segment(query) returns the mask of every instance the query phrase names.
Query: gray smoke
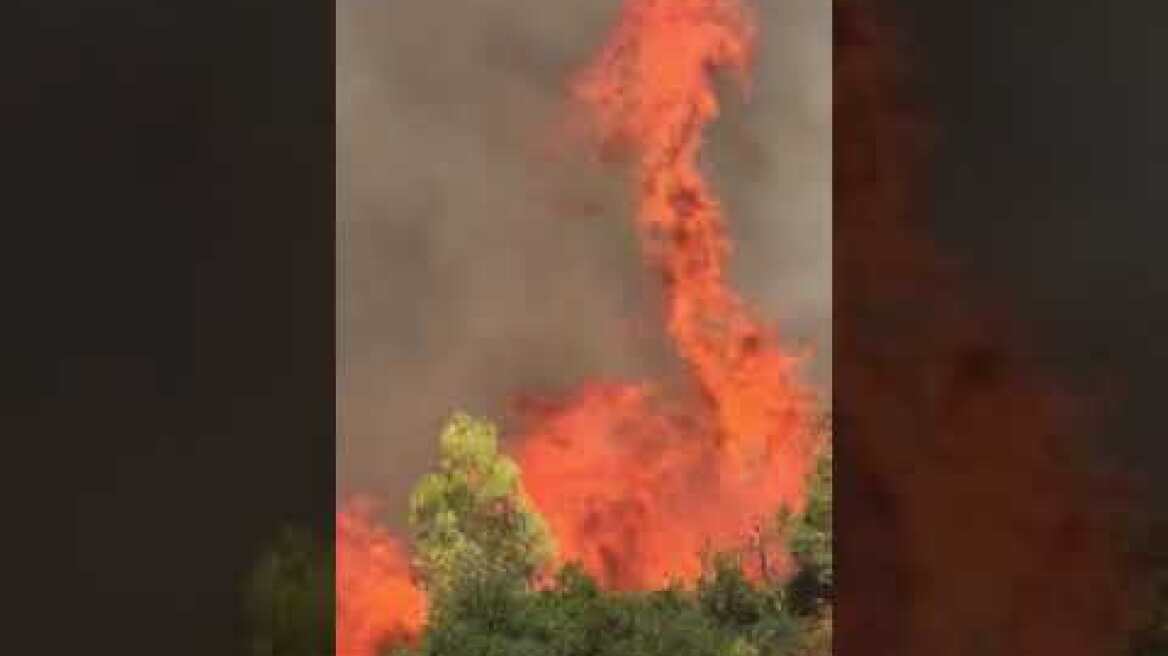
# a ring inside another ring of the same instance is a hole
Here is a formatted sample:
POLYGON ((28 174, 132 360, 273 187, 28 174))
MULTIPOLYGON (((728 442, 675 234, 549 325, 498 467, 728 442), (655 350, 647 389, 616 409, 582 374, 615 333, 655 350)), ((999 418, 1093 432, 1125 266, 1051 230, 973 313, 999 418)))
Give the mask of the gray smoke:
MULTIPOLYGON (((590 58, 617 14, 620 0, 485 0, 441 3, 341 0, 337 5, 338 201, 337 300, 338 485, 341 495, 356 491, 380 494, 399 513, 410 485, 432 461, 437 428, 455 408, 500 418, 514 392, 564 389, 585 378, 642 378, 671 365, 653 313, 656 288, 640 266, 624 172, 593 163, 584 153, 554 148, 564 114, 564 80, 590 58)), ((768 1, 762 9, 762 49, 749 103, 736 102, 729 93, 724 117, 710 135, 710 168, 728 210, 736 244, 735 275, 744 292, 790 344, 809 342, 816 350, 808 375, 822 392, 830 389, 831 351, 830 5, 822 0, 768 1)))

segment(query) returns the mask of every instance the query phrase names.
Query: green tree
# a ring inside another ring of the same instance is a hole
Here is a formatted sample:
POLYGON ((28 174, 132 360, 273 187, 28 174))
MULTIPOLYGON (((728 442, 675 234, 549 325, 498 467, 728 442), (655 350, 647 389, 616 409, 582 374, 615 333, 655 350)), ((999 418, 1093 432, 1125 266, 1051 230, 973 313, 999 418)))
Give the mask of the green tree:
POLYGON ((440 436, 440 462, 438 471, 424 477, 413 490, 410 502, 410 519, 416 554, 416 563, 435 610, 439 612, 444 598, 457 582, 469 579, 498 579, 522 587, 554 556, 554 547, 550 532, 522 489, 518 466, 498 450, 497 430, 493 424, 458 412, 448 421, 440 436))
POLYGON ((1143 517, 1143 523, 1138 527, 1132 540, 1133 555, 1132 568, 1141 575, 1142 581, 1136 588, 1143 595, 1142 603, 1137 602, 1135 606, 1141 613, 1139 617, 1140 621, 1131 638, 1129 653, 1133 656, 1168 656, 1168 517, 1163 516, 1143 517))
POLYGON ((803 614, 815 613, 824 605, 830 603, 834 582, 833 553, 832 484, 832 454, 829 446, 820 459, 810 484, 807 505, 803 513, 794 518, 784 516, 779 519, 785 525, 788 536, 788 545, 797 567, 797 573, 788 584, 792 607, 803 614))
POLYGON ((677 587, 646 593, 602 592, 581 569, 571 564, 561 570, 550 589, 532 591, 502 584, 496 579, 473 579, 461 582, 452 590, 448 613, 430 627, 417 652, 404 652, 421 656, 676 656, 781 656, 793 653, 796 625, 765 604, 769 594, 754 587, 740 575, 712 584, 729 593, 731 606, 718 612, 709 612, 698 593, 677 587))
POLYGON ((809 483, 807 504, 802 514, 795 517, 780 511, 779 520, 780 532, 786 535, 787 543, 796 567, 794 575, 784 584, 782 591, 785 609, 801 622, 800 647, 795 653, 801 656, 825 656, 831 653, 832 637, 832 605, 834 586, 833 545, 833 455, 830 417, 825 417, 823 429, 823 449, 809 483))
POLYGON ((441 435, 440 469, 418 483, 410 503, 418 567, 430 592, 431 615, 420 645, 391 652, 400 656, 690 656, 826 656, 831 651, 832 522, 832 461, 829 441, 810 483, 808 505, 798 517, 780 515, 780 535, 790 548, 798 571, 792 579, 754 582, 743 572, 741 554, 713 555, 695 588, 675 584, 658 591, 631 593, 604 591, 577 564, 563 566, 549 585, 537 590, 530 584, 531 574, 549 561, 553 549, 546 527, 523 493, 516 465, 498 453, 495 428, 490 424, 461 414, 453 416, 441 435))
POLYGON ((746 652, 760 656, 776 656, 790 654, 800 643, 803 623, 788 610, 785 591, 780 587, 766 583, 758 584, 750 582, 742 569, 740 556, 733 554, 715 554, 706 572, 698 582, 696 600, 704 615, 712 620, 714 624, 736 638, 737 649, 754 649, 746 652))
POLYGON ((332 553, 306 532, 286 527, 253 568, 246 585, 245 600, 251 641, 250 652, 256 656, 318 656, 333 650, 334 597, 332 553))

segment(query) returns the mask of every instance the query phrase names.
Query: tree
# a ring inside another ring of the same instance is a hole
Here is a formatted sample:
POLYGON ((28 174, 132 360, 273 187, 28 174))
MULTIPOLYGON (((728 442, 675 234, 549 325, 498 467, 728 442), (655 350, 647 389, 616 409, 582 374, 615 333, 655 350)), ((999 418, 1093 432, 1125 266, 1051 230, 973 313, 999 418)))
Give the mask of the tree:
POLYGON ((530 556, 532 547, 545 556, 550 554, 550 541, 536 512, 525 501, 514 465, 497 454, 494 430, 489 424, 457 414, 443 433, 441 471, 423 480, 416 489, 411 510, 420 567, 430 587, 440 592, 440 613, 432 615, 420 645, 397 653, 415 656, 533 656, 551 654, 574 656, 827 656, 831 646, 831 452, 826 449, 810 484, 808 506, 799 517, 787 517, 782 527, 798 568, 792 580, 753 582, 742 569, 741 554, 713 554, 707 571, 694 589, 679 584, 652 592, 626 593, 603 591, 577 564, 563 566, 550 585, 537 590, 523 583, 547 558, 530 556), (509 513, 523 517, 504 521, 509 513))
POLYGON ((1138 535, 1133 541, 1133 569, 1143 576, 1142 586, 1136 588, 1144 595, 1143 603, 1134 604, 1141 611, 1140 620, 1131 638, 1130 655, 1135 656, 1165 656, 1168 652, 1168 517, 1143 518, 1146 524, 1141 525, 1138 535))
POLYGON ((458 412, 448 421, 440 436, 440 463, 438 471, 424 477, 414 489, 410 502, 410 520, 416 554, 416 564, 435 610, 440 613, 443 600, 457 582, 469 579, 499 579, 521 587, 525 586, 539 569, 549 563, 554 554, 554 546, 549 531, 522 488, 516 464, 498 451, 497 430, 493 424, 458 412))
POLYGON ((333 586, 333 556, 306 532, 286 527, 257 563, 247 582, 245 599, 251 639, 250 652, 256 656, 318 656, 333 650, 334 591, 333 586))
MULTIPOLYGON (((430 616, 420 643, 388 652, 400 656, 545 656, 825 656, 831 652, 832 524, 832 461, 829 441, 810 483, 808 503, 799 517, 780 515, 780 528, 794 558, 797 573, 790 579, 755 582, 742 570, 742 554, 713 554, 695 589, 678 583, 656 591, 633 593, 604 592, 576 563, 563 566, 547 585, 531 586, 532 576, 550 564, 554 552, 550 533, 521 487, 517 465, 498 451, 497 431, 491 423, 456 413, 440 434, 439 469, 421 480, 411 494, 410 521, 414 539, 415 564, 429 595, 430 616)), ((255 569, 248 586, 248 606, 253 632, 252 653, 258 656, 312 656, 331 652, 333 611, 332 554, 303 532, 286 529, 255 569)))
POLYGON ((822 606, 830 603, 834 582, 832 500, 832 454, 829 446, 818 464, 809 489, 807 505, 803 513, 796 518, 783 518, 789 533, 788 544, 798 571, 788 585, 791 601, 796 611, 805 614, 815 612, 822 606))
POLYGON ((698 582, 696 600, 704 615, 712 620, 714 624, 729 635, 736 636, 737 653, 748 653, 760 656, 774 656, 790 654, 799 646, 804 623, 787 608, 786 591, 768 582, 752 583, 744 573, 741 559, 736 553, 713 554, 705 573, 698 582))
POLYGON ((787 656, 795 646, 796 624, 767 605, 769 594, 753 586, 739 575, 714 584, 732 599, 731 605, 711 613, 695 592, 678 587, 643 593, 603 592, 578 566, 565 566, 548 589, 533 591, 502 584, 496 579, 474 579, 461 582, 452 590, 448 611, 439 622, 431 624, 418 651, 398 652, 420 656, 676 656, 787 656))

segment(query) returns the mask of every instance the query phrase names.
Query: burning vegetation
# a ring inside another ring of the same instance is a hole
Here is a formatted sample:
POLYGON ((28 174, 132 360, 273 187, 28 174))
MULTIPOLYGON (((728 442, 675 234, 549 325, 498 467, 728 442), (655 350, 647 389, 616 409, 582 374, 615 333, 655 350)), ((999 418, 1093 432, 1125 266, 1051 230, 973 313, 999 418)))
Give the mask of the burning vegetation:
POLYGON ((665 303, 665 328, 691 378, 681 395, 667 396, 654 384, 589 383, 564 402, 531 417, 516 449, 526 485, 555 532, 564 558, 578 561, 607 587, 638 590, 660 585, 673 576, 691 580, 701 571, 698 556, 704 545, 724 550, 740 542, 760 520, 782 506, 799 513, 815 453, 813 397, 797 378, 798 359, 780 349, 775 334, 760 322, 726 281, 728 242, 722 209, 698 166, 703 128, 718 115, 713 73, 722 69, 745 79, 755 36, 749 17, 737 2, 704 0, 627 2, 618 25, 592 65, 572 82, 573 96, 593 112, 596 138, 609 151, 622 150, 632 159, 637 203, 636 223, 647 264, 660 273, 665 303))
POLYGON ((809 635, 825 636, 826 590, 830 589, 830 505, 825 513, 821 493, 813 530, 798 521, 806 507, 808 482, 823 479, 815 464, 826 443, 815 398, 799 377, 800 357, 782 350, 777 335, 731 287, 726 271, 730 248, 723 211, 699 165, 703 131, 718 115, 715 75, 727 73, 745 85, 757 35, 751 15, 738 0, 627 0, 618 21, 596 58, 569 83, 571 98, 588 118, 577 126, 602 152, 626 158, 633 173, 636 226, 645 263, 661 278, 664 329, 684 366, 685 381, 644 382, 585 381, 574 393, 522 406, 519 431, 506 441, 510 456, 498 453, 492 425, 457 415, 442 434, 442 467, 418 486, 411 504, 414 574, 405 551, 359 508, 343 509, 338 518, 337 651, 346 656, 368 656, 384 644, 420 644, 425 653, 452 653, 441 646, 484 640, 557 640, 524 623, 536 611, 510 608, 511 630, 487 623, 478 634, 465 623, 483 620, 482 594, 505 606, 561 602, 596 606, 591 613, 556 620, 582 630, 602 616, 642 613, 649 623, 589 632, 579 640, 608 640, 606 651, 626 640, 624 653, 788 654, 809 635), (677 620, 686 615, 709 630, 684 637, 684 622, 671 640, 654 640, 645 627, 677 620), (792 629, 808 622, 820 627, 818 633, 792 629))
POLYGON ((745 539, 727 551, 702 551, 698 574, 638 590, 613 591, 578 561, 557 563, 554 538, 520 482, 515 462, 499 451, 495 427, 488 422, 457 413, 442 431, 439 468, 420 482, 411 498, 412 574, 407 572, 402 553, 356 509, 342 513, 338 552, 337 653, 348 655, 394 654, 421 656, 488 654, 559 653, 571 656, 645 656, 681 653, 696 656, 827 654, 830 648, 833 569, 831 550, 831 460, 825 455, 810 482, 807 511, 797 516, 787 512, 773 512, 768 525, 790 550, 791 574, 780 577, 758 576, 764 569, 749 563, 766 563, 769 545, 745 539), (357 559, 346 564, 344 553, 357 559))
MULTIPOLYGON (((838 415, 847 443, 841 485, 850 502, 849 539, 840 543, 849 585, 848 608, 836 618, 832 515, 832 430, 799 378, 799 362, 735 292, 725 273, 730 249, 723 212, 699 164, 702 130, 719 114, 713 75, 726 72, 745 84, 756 36, 749 12, 736 0, 626 0, 619 22, 593 62, 570 82, 571 95, 591 119, 580 127, 605 154, 628 158, 636 199, 635 224, 646 265, 660 275, 664 329, 684 367, 685 381, 630 382, 590 380, 562 398, 524 404, 519 430, 501 444, 492 423, 457 413, 440 436, 440 463, 412 494, 408 544, 377 525, 371 503, 357 499, 337 513, 335 649, 340 656, 454 656, 482 654, 592 656, 823 656, 832 652, 834 622, 840 623, 840 651, 870 654, 1106 654, 1124 650, 1128 588, 1117 557, 1113 519, 1098 511, 1109 491, 1075 464, 1073 405, 1019 355, 1011 325, 968 301, 957 278, 916 227, 916 179, 925 168, 919 118, 905 106, 891 34, 862 0, 835 0, 835 264, 838 415)), ((262 562, 251 591, 260 629, 255 653, 320 654, 321 627, 300 643, 295 617, 313 614, 322 582, 293 539, 285 552, 262 562)), ((1149 618, 1131 653, 1161 654, 1168 632, 1162 612, 1149 618)))

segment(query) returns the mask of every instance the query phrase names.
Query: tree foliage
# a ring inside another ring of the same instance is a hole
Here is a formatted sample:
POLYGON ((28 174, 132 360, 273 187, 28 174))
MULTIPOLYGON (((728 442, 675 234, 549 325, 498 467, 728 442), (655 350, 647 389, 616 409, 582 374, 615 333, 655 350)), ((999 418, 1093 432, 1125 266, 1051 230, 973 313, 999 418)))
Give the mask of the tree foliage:
MULTIPOLYGON (((440 462, 435 472, 423 478, 411 494, 409 519, 414 541, 415 564, 430 598, 428 624, 418 645, 389 652, 397 656, 821 656, 831 654, 832 584, 832 459, 827 448, 810 484, 808 505, 799 517, 779 515, 776 526, 792 553, 796 572, 786 580, 750 581, 737 554, 712 554, 695 586, 675 584, 654 592, 624 593, 604 591, 575 563, 559 568, 545 585, 533 586, 534 574, 546 570, 555 552, 550 533, 524 493, 517 465, 498 451, 497 431, 491 423, 456 413, 440 434, 440 462)), ((331 578, 322 578, 318 566, 323 553, 302 535, 289 532, 258 566, 248 594, 256 631, 253 651, 257 656, 329 653, 331 629, 320 621, 319 599, 331 599, 331 578)))
POLYGON ((459 413, 450 419, 440 435, 440 461, 438 471, 423 477, 411 495, 409 520, 413 533, 417 567, 436 608, 440 608, 442 599, 457 582, 472 578, 505 581, 521 587, 553 557, 554 549, 551 534, 522 489, 517 465, 498 451, 497 430, 491 423, 459 413))
POLYGON ((569 565, 560 571, 555 584, 546 590, 525 591, 484 578, 458 585, 451 598, 450 612, 430 628, 417 650, 398 653, 419 656, 673 656, 776 656, 793 653, 799 645, 800 623, 777 608, 775 594, 754 585, 729 570, 718 570, 695 591, 674 587, 648 593, 604 593, 577 566, 569 565))
POLYGON ((1168 517, 1153 517, 1144 528, 1144 533, 1133 548, 1138 552, 1135 565, 1144 576, 1142 590, 1145 601, 1142 605, 1142 622, 1136 627, 1132 640, 1132 656, 1168 656, 1168 517))
POLYGON ((245 598, 251 641, 248 651, 255 656, 317 656, 331 651, 333 647, 334 596, 333 591, 333 555, 308 533, 286 527, 255 566, 247 582, 245 598))
POLYGON ((826 605, 830 605, 834 586, 832 484, 833 464, 830 446, 820 459, 810 484, 807 505, 803 513, 796 518, 781 514, 779 521, 783 531, 788 535, 788 545, 796 565, 796 573, 787 586, 792 607, 797 612, 809 614, 823 611, 826 605))
MULTIPOLYGON (((827 449, 811 481, 808 507, 799 517, 779 516, 778 528, 787 539, 798 571, 788 581, 751 582, 744 572, 738 554, 716 554, 707 560, 707 571, 692 589, 677 584, 662 590, 640 593, 603 592, 581 568, 571 563, 560 570, 551 585, 539 590, 516 584, 515 572, 530 572, 534 562, 530 557, 520 557, 532 542, 529 532, 507 533, 506 548, 492 547, 498 558, 484 558, 485 545, 499 545, 496 505, 489 501, 508 494, 523 497, 510 462, 499 466, 492 427, 465 417, 457 417, 443 435, 443 471, 419 485, 414 499, 440 499, 427 507, 428 524, 453 534, 418 550, 434 548, 441 558, 430 556, 438 566, 445 597, 440 614, 432 616, 420 646, 396 652, 403 656, 654 656, 827 656, 831 648, 832 527, 831 452, 827 449), (463 562, 479 563, 497 560, 513 563, 512 567, 472 567, 473 576, 454 576, 453 571, 466 571, 463 562), (472 518, 487 508, 485 518, 472 518), (467 549, 469 558, 457 555, 467 549)), ((531 526, 543 527, 529 506, 523 506, 531 526)))
MULTIPOLYGON (((792 554, 796 572, 787 580, 754 583, 745 576, 737 554, 713 555, 695 588, 673 585, 662 590, 640 593, 604 592, 580 567, 570 564, 560 569, 549 586, 535 590, 530 584, 532 573, 547 564, 554 550, 548 530, 523 493, 516 465, 498 451, 496 430, 490 423, 459 414, 451 419, 440 436, 440 468, 420 482, 412 494, 410 515, 417 561, 431 597, 438 596, 420 645, 391 652, 396 656, 822 656, 831 655, 834 573, 832 553, 832 457, 830 440, 810 483, 807 506, 798 517, 779 513, 776 526, 792 554)), ((316 656, 333 651, 333 557, 305 532, 285 530, 254 568, 247 586, 247 608, 251 634, 250 652, 256 656, 316 656)), ((1168 656, 1168 559, 1164 558, 1168 521, 1147 550, 1152 553, 1149 615, 1130 643, 1129 653, 1140 656, 1168 656)))

